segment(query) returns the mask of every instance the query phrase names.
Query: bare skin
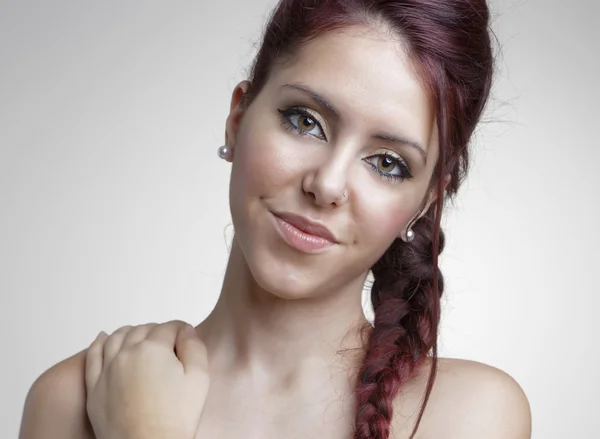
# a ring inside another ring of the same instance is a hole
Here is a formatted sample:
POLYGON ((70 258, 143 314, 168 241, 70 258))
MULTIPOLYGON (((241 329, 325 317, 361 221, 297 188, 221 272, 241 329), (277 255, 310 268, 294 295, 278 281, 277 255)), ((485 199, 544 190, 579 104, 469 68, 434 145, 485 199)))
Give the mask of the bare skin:
MULTIPOLYGON (((404 239, 408 222, 426 212, 436 195, 427 188, 439 153, 432 106, 400 44, 386 33, 362 28, 352 28, 320 37, 303 46, 290 64, 277 68, 249 109, 240 101, 251 85, 244 81, 234 89, 226 130, 226 143, 234 149, 230 197, 231 211, 236 233, 220 298, 211 315, 195 329, 207 348, 211 381, 196 439, 352 438, 354 411, 354 381, 364 348, 358 329, 366 322, 360 301, 362 287, 368 271, 395 238, 404 239), (335 235, 337 243, 321 254, 305 254, 284 241, 276 230, 273 212, 289 211, 323 222, 335 235), (397 179, 402 166, 381 166, 382 152, 408 165, 413 178, 397 179), (380 133, 407 138, 422 146, 424 159, 416 148, 381 138, 380 133), (312 98, 307 89, 327 98, 338 114, 312 98), (309 118, 288 111, 300 106, 310 113, 309 118)), ((503 371, 480 363, 445 358, 439 362, 438 378, 416 438, 475 439, 529 439, 531 420, 527 399, 518 384, 503 371)), ((86 411, 85 350, 51 368, 34 383, 25 406, 20 439, 59 437, 66 439, 94 438, 86 411)), ((429 363, 407 384, 396 398, 391 438, 408 439, 424 393, 429 363)))
MULTIPOLYGON (((416 439, 446 438, 451 439, 472 439, 484 437, 494 439, 527 439, 531 437, 531 420, 528 402, 519 385, 506 373, 482 363, 456 359, 439 359, 438 378, 416 439)), ((339 413, 344 410, 342 401, 328 405, 315 399, 307 409, 306 404, 296 404, 282 413, 280 404, 272 405, 264 398, 257 404, 252 404, 256 397, 251 387, 237 388, 235 392, 225 386, 214 387, 206 400, 213 406, 204 410, 200 428, 195 438, 200 439, 207 437, 229 439, 299 437, 303 434, 310 438, 334 437, 351 439, 351 420, 345 417, 336 420, 331 412, 339 413), (288 415, 289 424, 273 430, 267 436, 255 433, 264 430, 271 417, 266 413, 280 413, 280 417, 288 415), (227 393, 218 395, 215 390, 229 389, 227 393), (321 416, 317 415, 316 407, 322 409, 321 416), (205 436, 209 430, 213 436, 205 436), (222 424, 215 425, 218 418, 222 424)), ((51 367, 35 382, 28 396, 19 439, 61 438, 66 439, 95 439, 86 410, 86 396, 84 382, 85 350, 51 367)), ((426 374, 425 368, 416 378, 406 384, 396 400, 391 439, 408 439, 425 386, 426 374)), ((220 381, 215 375, 210 381, 220 381)), ((285 395, 291 400, 293 395, 285 395)))

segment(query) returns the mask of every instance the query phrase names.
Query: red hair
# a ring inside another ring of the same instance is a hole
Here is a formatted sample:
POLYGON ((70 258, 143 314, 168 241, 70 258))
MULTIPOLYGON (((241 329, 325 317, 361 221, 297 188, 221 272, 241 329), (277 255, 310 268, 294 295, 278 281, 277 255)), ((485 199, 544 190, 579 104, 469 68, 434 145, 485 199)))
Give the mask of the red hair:
POLYGON ((411 378, 431 353, 432 363, 424 399, 411 438, 417 431, 435 379, 437 360, 437 337, 440 314, 440 298, 444 289, 443 276, 438 267, 438 256, 444 248, 444 234, 439 225, 445 199, 453 197, 467 174, 469 162, 468 144, 487 102, 492 82, 493 62, 489 24, 489 11, 485 0, 280 0, 265 29, 262 42, 250 71, 251 93, 247 96, 248 102, 264 87, 272 70, 293 56, 299 46, 327 32, 352 25, 384 26, 403 38, 407 50, 434 105, 439 139, 439 158, 429 185, 436 190, 437 198, 425 215, 412 226, 416 238, 409 243, 396 239, 382 257, 372 268, 374 280, 370 294, 375 315, 374 328, 368 327, 368 344, 357 382, 357 402, 354 439, 388 439, 394 399, 403 383, 411 378), (450 174, 451 179, 444 190, 444 178, 450 174))

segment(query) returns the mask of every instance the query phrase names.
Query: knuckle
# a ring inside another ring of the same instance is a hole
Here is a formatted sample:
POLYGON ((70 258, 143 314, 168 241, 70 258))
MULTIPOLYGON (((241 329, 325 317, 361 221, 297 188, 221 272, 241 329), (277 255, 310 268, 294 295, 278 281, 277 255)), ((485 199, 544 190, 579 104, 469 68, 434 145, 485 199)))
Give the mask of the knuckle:
POLYGON ((158 324, 154 323, 147 323, 149 324, 145 324, 139 325, 135 327, 129 332, 128 336, 130 336, 133 338, 145 338, 151 330, 155 328, 158 324))
POLYGON ((89 351, 96 351, 101 350, 106 341, 106 337, 103 338, 99 336, 89 345, 88 350, 89 351))
POLYGON ((113 334, 107 338, 103 346, 103 350, 106 352, 111 352, 119 347, 121 343, 121 336, 120 338, 118 334, 113 334))
POLYGON ((142 325, 140 328, 141 333, 142 331, 145 332, 144 337, 145 339, 150 333, 150 332, 154 330, 158 327, 161 326, 157 323, 148 323, 150 324, 142 325))
POLYGON ((147 329, 146 325, 141 325, 133 327, 128 333, 127 336, 129 338, 137 338, 141 336, 147 329))
POLYGON ((178 328, 185 326, 187 326, 187 323, 181 320, 172 320, 168 322, 167 322, 164 324, 163 325, 171 327, 178 328))
POLYGON ((154 328, 153 327, 152 332, 165 335, 168 334, 172 334, 177 333, 180 329, 186 325, 186 323, 180 320, 172 320, 167 322, 159 324, 154 328))
POLYGON ((122 326, 115 330, 111 335, 111 337, 114 335, 121 335, 125 334, 130 331, 133 327, 134 326, 128 325, 124 325, 126 326, 122 326))

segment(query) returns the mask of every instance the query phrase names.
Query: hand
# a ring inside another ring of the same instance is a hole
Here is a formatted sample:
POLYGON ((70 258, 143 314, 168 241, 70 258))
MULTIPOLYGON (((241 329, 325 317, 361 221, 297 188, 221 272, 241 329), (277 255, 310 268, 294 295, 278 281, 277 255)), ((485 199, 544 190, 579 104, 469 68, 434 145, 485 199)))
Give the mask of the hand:
POLYGON ((174 321, 163 324, 151 324, 134 327, 128 326, 119 329, 109 336, 102 332, 87 350, 86 359, 85 382, 87 390, 87 412, 97 439, 193 439, 196 433, 209 386, 209 372, 206 348, 191 326, 179 321, 174 321))

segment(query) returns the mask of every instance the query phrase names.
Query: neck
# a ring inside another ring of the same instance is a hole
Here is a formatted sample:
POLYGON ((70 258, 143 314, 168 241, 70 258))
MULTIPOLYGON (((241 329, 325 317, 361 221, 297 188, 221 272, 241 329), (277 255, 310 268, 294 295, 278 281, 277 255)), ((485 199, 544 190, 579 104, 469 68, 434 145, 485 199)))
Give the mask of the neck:
POLYGON ((291 299, 280 298, 262 289, 255 281, 240 248, 234 240, 220 297, 214 309, 208 317, 198 328, 198 333, 207 346, 212 372, 229 376, 251 375, 254 381, 264 380, 265 385, 279 387, 283 381, 288 386, 302 383, 308 376, 321 376, 325 369, 341 366, 346 369, 355 367, 362 356, 363 338, 362 330, 367 322, 362 309, 361 296, 364 279, 357 279, 353 284, 325 296, 291 299))

